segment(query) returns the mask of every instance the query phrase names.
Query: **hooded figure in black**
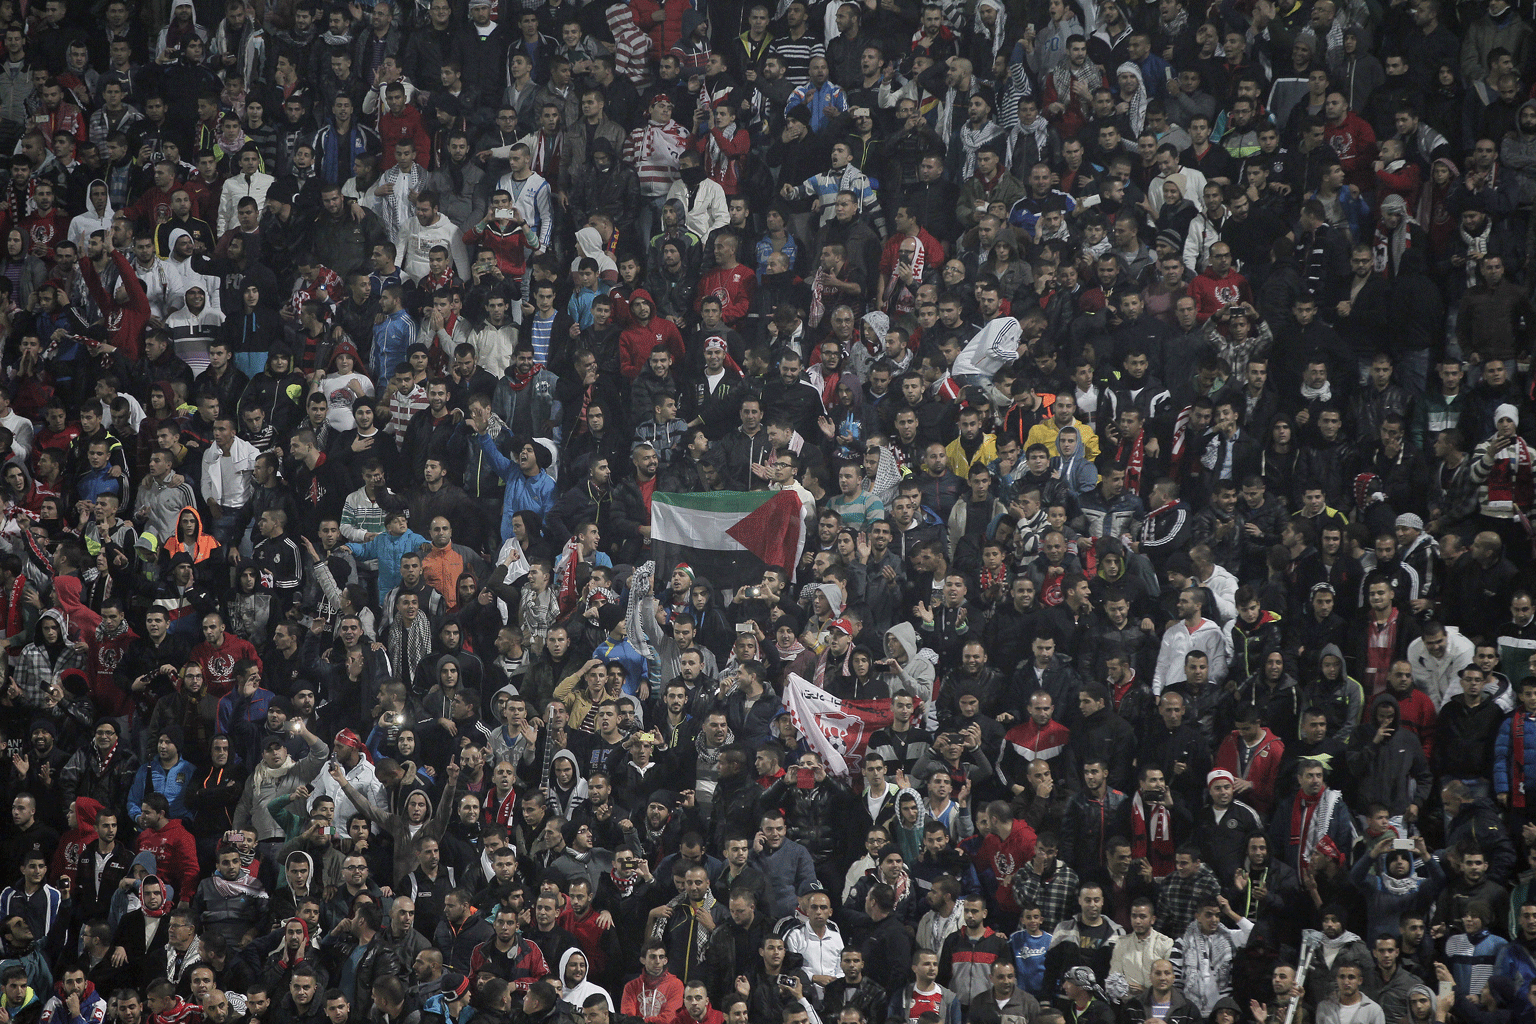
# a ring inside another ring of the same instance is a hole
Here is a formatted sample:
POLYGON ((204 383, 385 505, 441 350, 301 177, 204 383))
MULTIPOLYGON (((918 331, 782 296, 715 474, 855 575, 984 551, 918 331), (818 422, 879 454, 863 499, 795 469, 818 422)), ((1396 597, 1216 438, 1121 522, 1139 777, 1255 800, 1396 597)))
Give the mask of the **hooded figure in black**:
MULTIPOLYGON (((261 408, 265 415, 265 423, 271 426, 279 436, 285 435, 296 426, 303 415, 302 403, 306 388, 303 376, 294 370, 293 354, 285 347, 279 346, 269 350, 264 371, 252 378, 240 401, 240 408, 261 408)), ((235 409, 224 410, 221 406, 221 413, 235 415, 235 409)))
POLYGON ((1349 744, 1348 766, 1355 785, 1355 802, 1359 807, 1381 802, 1395 816, 1422 809, 1430 796, 1432 778, 1420 739, 1412 729, 1401 727, 1398 699, 1385 691, 1373 700, 1369 715, 1355 732, 1349 744))

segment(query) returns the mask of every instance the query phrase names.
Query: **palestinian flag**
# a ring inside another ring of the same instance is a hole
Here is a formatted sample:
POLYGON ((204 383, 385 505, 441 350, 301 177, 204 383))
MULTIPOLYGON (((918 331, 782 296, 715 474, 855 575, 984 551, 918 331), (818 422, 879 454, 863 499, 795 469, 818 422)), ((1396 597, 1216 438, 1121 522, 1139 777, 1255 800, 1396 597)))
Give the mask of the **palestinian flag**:
POLYGON ((652 548, 657 570, 656 579, 667 580, 678 563, 686 563, 715 588, 732 588, 758 582, 765 567, 777 565, 793 571, 805 540, 800 497, 794 491, 722 491, 702 493, 654 493, 651 504, 652 548))

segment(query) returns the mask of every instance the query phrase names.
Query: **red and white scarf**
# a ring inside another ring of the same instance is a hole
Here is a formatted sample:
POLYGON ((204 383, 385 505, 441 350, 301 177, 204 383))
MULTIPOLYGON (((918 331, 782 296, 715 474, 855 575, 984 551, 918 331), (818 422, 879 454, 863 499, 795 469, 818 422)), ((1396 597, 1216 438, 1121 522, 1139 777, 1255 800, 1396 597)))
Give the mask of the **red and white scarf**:
POLYGON ((1130 440, 1122 441, 1117 452, 1117 460, 1124 468, 1125 474, 1124 487, 1130 493, 1139 495, 1142 475, 1145 467, 1145 431, 1143 430, 1130 440))
POLYGON ((1135 855, 1146 857, 1152 866, 1155 877, 1161 878, 1170 873, 1174 868, 1175 845, 1172 833, 1172 822, 1170 813, 1165 805, 1157 804, 1149 820, 1139 791, 1132 799, 1133 851, 1135 855))
POLYGON ((1515 444, 1494 454, 1494 464, 1487 478, 1487 498, 1483 505, 1484 511, 1505 518, 1512 518, 1524 509, 1530 508, 1536 497, 1536 489, 1533 485, 1533 454, 1525 439, 1515 435, 1515 444))

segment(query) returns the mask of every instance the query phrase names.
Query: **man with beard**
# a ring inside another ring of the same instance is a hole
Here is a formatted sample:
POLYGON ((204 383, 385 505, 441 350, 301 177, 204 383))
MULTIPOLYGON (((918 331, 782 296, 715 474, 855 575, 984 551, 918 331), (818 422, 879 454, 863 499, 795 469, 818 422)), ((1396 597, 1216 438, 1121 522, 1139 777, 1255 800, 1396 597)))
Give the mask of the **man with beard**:
POLYGON ((538 946, 521 934, 518 921, 518 909, 504 903, 497 911, 494 921, 492 938, 483 942, 474 949, 471 960, 471 975, 486 973, 509 982, 543 977, 548 971, 538 946))

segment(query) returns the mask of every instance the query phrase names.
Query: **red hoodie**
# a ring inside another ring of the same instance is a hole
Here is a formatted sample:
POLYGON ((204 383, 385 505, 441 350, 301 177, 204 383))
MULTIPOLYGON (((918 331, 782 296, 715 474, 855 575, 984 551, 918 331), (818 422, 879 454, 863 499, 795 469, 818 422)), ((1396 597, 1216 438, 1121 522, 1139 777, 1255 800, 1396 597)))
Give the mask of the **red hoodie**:
POLYGON ((1347 183, 1355 185, 1363 191, 1369 191, 1374 185, 1374 170, 1373 163, 1377 148, 1377 139, 1369 123, 1352 111, 1348 111, 1339 125, 1328 124, 1325 128, 1324 140, 1327 147, 1331 148, 1345 172, 1347 183))
POLYGON ((1036 833, 1022 818, 1015 818, 1007 839, 1001 839, 994 833, 988 834, 972 858, 979 874, 991 870, 998 885, 996 897, 1005 906, 1013 900, 1010 887, 1002 883, 1033 858, 1036 844, 1036 833))
POLYGON ((90 856, 87 848, 98 839, 95 827, 97 815, 102 809, 102 803, 87 797, 77 797, 74 803, 77 825, 63 835, 54 850, 51 865, 51 875, 55 880, 62 876, 68 878, 72 885, 77 881, 79 864, 90 856))
POLYGON ((192 649, 189 656, 202 666, 206 689, 210 695, 221 698, 229 693, 233 686, 233 670, 236 662, 247 658, 255 661, 261 668, 261 660, 254 646, 232 633, 226 631, 222 646, 216 648, 205 641, 192 649))
POLYGON ((394 148, 397 142, 404 140, 412 141, 420 160, 426 161, 431 152, 431 141, 423 124, 420 110, 408 102, 398 115, 385 111, 381 112, 379 122, 379 134, 382 144, 381 171, 393 168, 395 164, 394 148))
POLYGON ((108 342, 129 362, 137 361, 140 354, 140 340, 151 315, 151 309, 140 281, 127 255, 115 249, 111 254, 119 275, 119 279, 127 293, 126 305, 119 305, 115 298, 105 291, 96 268, 90 260, 84 260, 78 265, 92 298, 105 315, 108 342))
POLYGON ((621 374, 631 382, 645 369, 656 344, 665 344, 672 355, 675 365, 679 365, 686 355, 684 343, 676 326, 669 320, 654 314, 655 304, 649 293, 642 289, 636 289, 630 298, 631 303, 642 298, 651 304, 654 315, 644 324, 634 320, 620 335, 621 374))
POLYGON ((698 1021, 689 1014, 686 1008, 679 1009, 673 1020, 673 1024, 723 1024, 725 1018, 721 1011, 711 1006, 708 1010, 705 1017, 702 1021, 698 1021))
POLYGON ((196 888, 199 869, 196 843, 179 818, 171 818, 160 829, 142 828, 137 841, 136 853, 149 852, 155 857, 157 867, 155 873, 173 886, 176 899, 189 901, 196 888))

